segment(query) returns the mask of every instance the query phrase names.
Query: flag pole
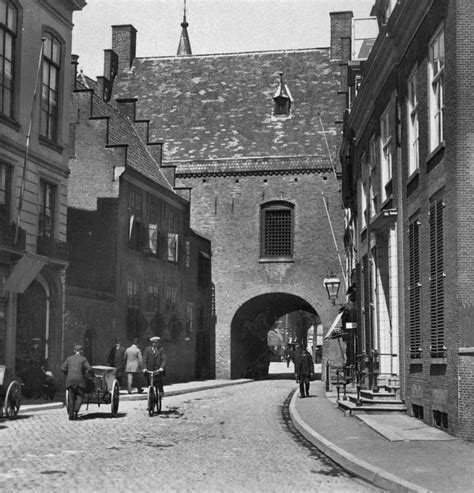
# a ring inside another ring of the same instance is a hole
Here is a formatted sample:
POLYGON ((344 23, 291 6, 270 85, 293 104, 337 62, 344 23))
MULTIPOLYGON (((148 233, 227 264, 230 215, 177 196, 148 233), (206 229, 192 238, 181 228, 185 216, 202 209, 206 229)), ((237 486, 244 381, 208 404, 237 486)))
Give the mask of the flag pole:
POLYGON ((23 165, 22 178, 20 189, 15 232, 14 244, 17 244, 21 219, 21 215, 23 204, 25 188, 27 164, 29 155, 30 140, 35 110, 37 94, 39 83, 39 79, 41 71, 42 61, 44 49, 44 44, 47 38, 42 38, 41 43, 37 69, 34 89, 27 133, 26 138, 25 152, 23 165))

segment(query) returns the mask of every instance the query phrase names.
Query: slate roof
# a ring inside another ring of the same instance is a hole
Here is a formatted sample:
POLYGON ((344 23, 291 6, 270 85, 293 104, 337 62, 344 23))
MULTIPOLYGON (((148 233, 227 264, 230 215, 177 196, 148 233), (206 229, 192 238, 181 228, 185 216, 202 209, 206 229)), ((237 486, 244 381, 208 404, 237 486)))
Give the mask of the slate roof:
MULTIPOLYGON (((327 159, 328 153, 319 117, 320 114, 330 149, 338 149, 340 130, 335 121, 340 119, 343 109, 343 100, 337 94, 339 87, 339 65, 329 61, 329 48, 172 57, 136 58, 130 70, 120 72, 115 83, 113 98, 138 98, 136 119, 150 119, 150 140, 165 141, 163 162, 252 157, 312 155, 327 159), (273 116, 274 102, 272 98, 280 83, 279 72, 283 72, 284 80, 293 98, 290 116, 273 116)), ((336 163, 336 156, 331 156, 336 163)))
MULTIPOLYGON (((130 119, 92 92, 92 118, 108 118, 108 138, 104 145, 108 147, 119 146, 126 146, 127 148, 125 168, 128 167, 137 171, 155 183, 157 183, 165 188, 174 192, 174 189, 165 177, 158 164, 149 152, 146 145, 142 140, 136 131, 130 119)), ((79 80, 76 84, 76 89, 87 89, 79 80)))

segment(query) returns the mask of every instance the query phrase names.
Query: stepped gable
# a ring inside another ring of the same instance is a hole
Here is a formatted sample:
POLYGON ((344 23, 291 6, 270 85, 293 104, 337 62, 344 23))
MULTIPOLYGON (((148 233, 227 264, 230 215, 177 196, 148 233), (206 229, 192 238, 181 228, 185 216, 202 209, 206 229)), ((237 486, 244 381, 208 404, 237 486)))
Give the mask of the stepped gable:
MULTIPOLYGON (((102 99, 91 89, 91 119, 108 119, 107 142, 103 143, 108 147, 127 147, 125 166, 135 170, 155 183, 157 183, 165 188, 174 192, 173 188, 162 172, 159 165, 149 152, 145 144, 137 133, 131 120, 102 99)), ((79 82, 75 84, 77 90, 88 90, 84 85, 79 82)))
POLYGON ((330 150, 338 147, 340 128, 335 124, 343 110, 342 101, 338 95, 340 71, 338 64, 329 60, 329 48, 314 49, 148 58, 134 58, 130 69, 120 70, 114 85, 114 98, 137 98, 137 118, 150 119, 150 139, 164 141, 164 161, 233 158, 249 156, 316 155, 327 158, 327 149, 320 120, 321 115, 330 150), (293 99, 289 116, 274 116, 274 95, 280 83, 280 72, 284 72, 284 79, 293 99))
POLYGON ((318 172, 332 172, 331 164, 328 158, 317 156, 276 156, 272 157, 245 158, 216 160, 174 161, 172 164, 176 166, 176 176, 182 177, 209 176, 229 176, 260 175, 285 174, 301 174, 318 172))

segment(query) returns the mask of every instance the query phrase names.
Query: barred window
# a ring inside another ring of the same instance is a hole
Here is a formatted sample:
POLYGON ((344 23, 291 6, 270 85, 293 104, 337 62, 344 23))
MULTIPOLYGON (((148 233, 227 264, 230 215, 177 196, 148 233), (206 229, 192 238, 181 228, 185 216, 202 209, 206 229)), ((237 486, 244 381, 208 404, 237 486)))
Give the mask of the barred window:
POLYGON ((285 258, 293 256, 293 220, 294 210, 292 204, 284 203, 272 203, 263 205, 261 210, 262 228, 262 246, 261 257, 285 258))
POLYGON ((420 304, 421 300, 420 265, 420 242, 419 238, 420 224, 418 220, 415 220, 409 224, 409 336, 410 358, 420 358, 422 354, 421 327, 421 308, 420 304))

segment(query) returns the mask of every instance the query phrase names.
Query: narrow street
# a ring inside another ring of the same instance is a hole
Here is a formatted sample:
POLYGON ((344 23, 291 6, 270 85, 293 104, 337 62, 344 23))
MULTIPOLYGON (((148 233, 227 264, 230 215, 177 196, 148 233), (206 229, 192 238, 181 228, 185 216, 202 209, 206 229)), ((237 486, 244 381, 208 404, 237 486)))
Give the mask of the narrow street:
POLYGON ((299 436, 293 429, 284 404, 295 385, 291 380, 268 380, 218 389, 198 392, 165 398, 162 415, 150 418, 147 414, 145 400, 120 402, 119 416, 115 419, 109 417, 110 406, 91 405, 79 421, 68 421, 65 409, 20 415, 17 420, 0 422, 0 444, 2 460, 0 467, 0 490, 5 491, 134 491, 147 489, 166 491, 244 491, 248 492, 301 491, 376 491, 373 487, 347 475, 299 436))

